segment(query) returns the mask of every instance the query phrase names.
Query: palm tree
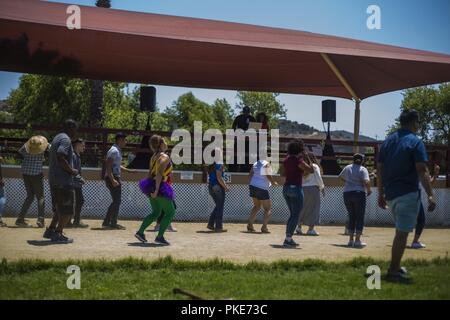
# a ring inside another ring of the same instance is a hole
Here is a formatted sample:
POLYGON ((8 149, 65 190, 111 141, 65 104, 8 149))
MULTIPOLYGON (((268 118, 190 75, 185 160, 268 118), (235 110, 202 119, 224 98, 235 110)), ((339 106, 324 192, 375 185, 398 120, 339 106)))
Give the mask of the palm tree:
MULTIPOLYGON (((100 127, 102 122, 103 96, 103 80, 91 80, 91 91, 90 114, 90 121, 89 125, 92 127, 100 127)), ((107 8, 111 8, 111 0, 97 0, 95 4, 98 7, 107 8)))

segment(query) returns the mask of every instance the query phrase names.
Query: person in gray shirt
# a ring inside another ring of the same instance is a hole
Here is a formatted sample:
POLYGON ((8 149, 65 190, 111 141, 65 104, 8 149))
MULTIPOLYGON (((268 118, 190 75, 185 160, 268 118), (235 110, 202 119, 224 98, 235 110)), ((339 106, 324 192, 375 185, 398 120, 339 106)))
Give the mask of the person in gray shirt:
POLYGON ((115 143, 108 151, 106 156, 104 177, 106 185, 112 197, 112 202, 109 207, 102 225, 103 228, 124 230, 125 227, 117 223, 121 201, 121 170, 129 172, 136 172, 136 170, 131 170, 122 166, 122 149, 127 145, 126 135, 122 133, 117 133, 115 137, 115 143))
POLYGON ((75 138, 78 126, 74 120, 66 120, 64 124, 64 131, 56 135, 53 140, 49 152, 49 170, 48 175, 54 215, 51 223, 44 233, 43 237, 49 239, 53 242, 64 243, 70 243, 74 240, 70 239, 63 235, 63 230, 74 214, 74 177, 79 173, 73 166, 73 149, 71 139, 75 138))
POLYGON ((367 245, 360 241, 364 226, 364 220, 366 205, 366 196, 368 196, 372 193, 371 188, 368 170, 363 165, 365 156, 361 154, 355 154, 353 157, 353 163, 345 167, 342 171, 339 176, 344 182, 344 202, 349 215, 348 230, 350 239, 347 246, 352 247, 361 248, 367 245))

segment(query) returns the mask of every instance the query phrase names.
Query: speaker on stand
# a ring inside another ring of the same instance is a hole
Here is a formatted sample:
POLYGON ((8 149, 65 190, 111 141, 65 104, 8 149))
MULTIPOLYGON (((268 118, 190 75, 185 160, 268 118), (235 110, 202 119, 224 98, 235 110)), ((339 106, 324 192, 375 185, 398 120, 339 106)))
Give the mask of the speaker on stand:
POLYGON ((151 129, 150 122, 151 112, 155 112, 156 108, 156 88, 152 86, 142 86, 140 89, 140 110, 148 113, 146 128, 145 130, 150 131, 151 129))
MULTIPOLYGON (((142 86, 140 89, 140 110, 146 112, 147 112, 147 120, 146 124, 145 131, 151 131, 151 113, 156 111, 156 88, 151 86, 142 86)), ((128 166, 128 168, 133 169, 148 169, 151 156, 151 151, 149 146, 150 134, 142 137, 140 145, 140 149, 149 149, 144 152, 137 152, 136 156, 133 160, 128 166)))
POLYGON ((322 168, 325 175, 339 175, 341 169, 338 164, 335 155, 331 140, 330 122, 336 122, 336 100, 323 100, 322 103, 322 122, 327 124, 327 134, 323 151, 322 159, 320 164, 322 168))

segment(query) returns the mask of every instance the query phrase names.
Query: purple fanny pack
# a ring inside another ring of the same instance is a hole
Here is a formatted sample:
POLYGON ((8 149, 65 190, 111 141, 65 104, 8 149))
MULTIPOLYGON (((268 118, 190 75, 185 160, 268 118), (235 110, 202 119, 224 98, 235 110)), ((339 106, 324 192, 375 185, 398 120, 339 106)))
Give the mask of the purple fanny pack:
MULTIPOLYGON (((139 185, 140 189, 145 195, 150 196, 150 194, 154 192, 156 187, 156 180, 152 178, 146 178, 139 181, 139 185)), ((162 181, 160 184, 158 195, 164 197, 174 200, 175 196, 173 188, 169 183, 162 181)))

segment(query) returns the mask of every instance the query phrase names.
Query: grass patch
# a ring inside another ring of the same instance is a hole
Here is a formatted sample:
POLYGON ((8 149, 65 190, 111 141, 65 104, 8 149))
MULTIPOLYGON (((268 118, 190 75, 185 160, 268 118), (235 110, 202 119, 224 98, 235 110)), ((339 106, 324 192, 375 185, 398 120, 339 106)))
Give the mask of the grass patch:
POLYGON ((378 265, 384 273, 388 265, 387 261, 365 258, 358 258, 345 262, 327 262, 320 260, 306 260, 302 261, 282 260, 271 263, 252 262, 242 265, 218 259, 203 261, 176 260, 170 257, 150 261, 133 258, 129 258, 112 261, 108 260, 68 260, 64 261, 22 260, 11 262, 2 259, 0 266, 0 299, 185 299, 172 293, 172 288, 182 288, 208 299, 403 299, 450 299, 450 261, 447 257, 430 260, 405 260, 404 264, 414 278, 414 283, 410 285, 388 283, 383 281, 380 290, 367 290, 365 272, 368 265, 378 265), (81 270, 81 290, 70 290, 65 286, 69 275, 65 272, 69 265, 78 265, 81 270))

